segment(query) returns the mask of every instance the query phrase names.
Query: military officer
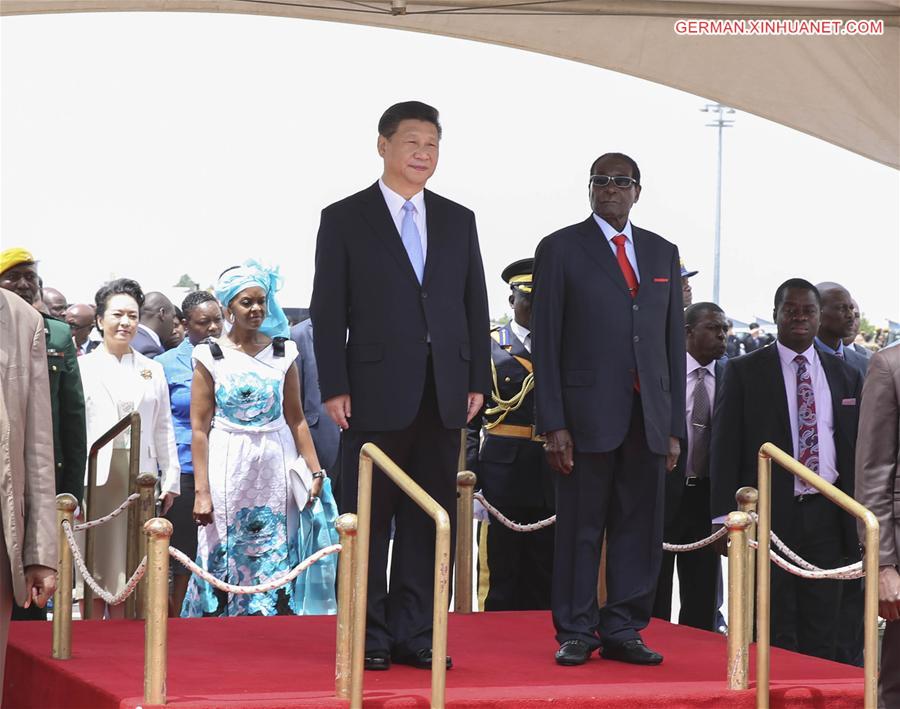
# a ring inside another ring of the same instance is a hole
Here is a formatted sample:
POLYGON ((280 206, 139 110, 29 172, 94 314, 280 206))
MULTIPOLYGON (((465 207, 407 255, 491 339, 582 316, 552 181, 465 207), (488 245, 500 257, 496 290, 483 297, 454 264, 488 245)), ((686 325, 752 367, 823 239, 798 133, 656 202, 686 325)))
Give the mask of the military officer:
MULTIPOLYGON (((491 330, 492 396, 482 411, 469 425, 467 444, 467 465, 478 477, 478 484, 486 500, 511 520, 528 524, 554 515, 552 475, 543 453, 542 442, 535 434, 530 322, 531 314, 533 258, 515 261, 503 270, 502 277, 512 288, 509 300, 515 316, 508 324, 491 330)), ((549 609, 553 553, 553 526, 527 533, 510 531, 495 519, 488 524, 482 524, 479 536, 479 601, 485 611, 549 609)))
MULTIPOLYGON (((43 314, 49 377, 57 493, 71 493, 81 502, 86 458, 86 435, 84 399, 76 352, 69 325, 49 315, 43 314)), ((41 300, 36 261, 29 251, 21 248, 11 248, 0 252, 0 287, 14 292, 32 305, 41 300)), ((13 620, 46 619, 46 610, 33 603, 28 609, 13 608, 13 620)))

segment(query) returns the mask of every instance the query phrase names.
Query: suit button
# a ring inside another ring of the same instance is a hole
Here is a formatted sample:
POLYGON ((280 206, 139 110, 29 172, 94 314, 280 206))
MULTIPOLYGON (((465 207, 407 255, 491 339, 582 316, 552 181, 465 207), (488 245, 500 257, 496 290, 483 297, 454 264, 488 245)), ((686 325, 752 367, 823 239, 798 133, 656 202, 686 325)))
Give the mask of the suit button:
POLYGON ((633 337, 633 341, 636 343, 640 341, 640 337, 636 335, 633 337))
POLYGON ((633 311, 637 311, 639 310, 639 306, 636 304, 635 303, 632 307, 633 311))
POLYGON ((427 299, 428 295, 427 292, 423 291, 422 290, 421 297, 423 299, 427 299))

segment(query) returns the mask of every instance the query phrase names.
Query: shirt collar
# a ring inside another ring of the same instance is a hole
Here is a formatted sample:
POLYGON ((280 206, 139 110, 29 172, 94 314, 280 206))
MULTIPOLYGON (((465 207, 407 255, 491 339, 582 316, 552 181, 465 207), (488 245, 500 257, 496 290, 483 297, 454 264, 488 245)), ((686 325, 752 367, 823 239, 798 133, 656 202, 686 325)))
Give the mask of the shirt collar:
MULTIPOLYGON (((379 177, 378 184, 392 217, 395 217, 401 214, 403 206, 407 200, 401 195, 397 193, 390 188, 379 177)), ((408 200, 412 203, 416 210, 416 214, 424 215, 425 211, 424 189, 414 195, 408 200)))
POLYGON ((531 334, 529 329, 524 327, 512 319, 509 324, 512 331, 517 338, 524 344, 526 338, 531 334))
POLYGON ((161 341, 157 333, 145 325, 141 323, 138 324, 138 329, 144 332, 150 336, 157 346, 162 347, 161 341))
POLYGON ((628 220, 621 231, 617 231, 614 227, 595 213, 592 213, 593 218, 600 228, 604 236, 608 242, 611 242, 614 237, 619 234, 624 234, 629 242, 633 243, 632 228, 630 220, 628 220))
POLYGON ((715 377, 715 360, 713 360, 705 366, 700 364, 689 352, 686 353, 687 375, 689 376, 696 370, 701 368, 706 369, 711 376, 715 377))
POLYGON ((838 348, 834 349, 829 346, 816 336, 814 339, 816 344, 823 350, 827 353, 843 356, 844 350, 845 349, 842 340, 838 339, 838 348))
POLYGON ((793 364, 795 359, 799 354, 804 356, 809 363, 811 364, 817 360, 817 355, 814 344, 810 346, 807 350, 801 353, 796 352, 776 340, 776 346, 780 360, 783 365, 789 364, 793 364))

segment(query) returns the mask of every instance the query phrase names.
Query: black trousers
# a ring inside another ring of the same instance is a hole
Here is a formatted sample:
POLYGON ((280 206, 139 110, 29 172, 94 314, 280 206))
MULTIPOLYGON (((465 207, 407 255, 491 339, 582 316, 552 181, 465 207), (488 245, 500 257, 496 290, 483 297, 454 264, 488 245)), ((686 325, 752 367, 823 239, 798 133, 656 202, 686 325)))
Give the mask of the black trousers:
MULTIPOLYGON (((552 526, 529 533, 523 533, 510 530, 497 521, 493 519, 487 527, 486 538, 487 549, 488 585, 484 611, 533 610, 545 610, 550 608, 551 583, 553 563, 554 531, 552 526)), ((553 511, 543 508, 514 506, 501 508, 502 512, 510 519, 525 524, 541 521, 553 515, 553 511)), ((479 580, 484 571, 479 567, 479 580)))
MULTIPOLYGON (((841 602, 841 582, 836 580, 808 580, 790 574, 773 565, 771 573, 771 631, 772 645, 805 654, 831 660, 835 659, 838 636, 838 620, 841 602)), ((801 502, 792 501, 791 530, 777 530, 783 541, 804 559, 821 568, 834 568, 842 565, 843 559, 840 509, 820 495, 810 495, 801 502)))
MULTIPOLYGON (((653 609, 653 616, 669 621, 671 617, 674 569, 677 564, 681 602, 678 623, 705 630, 714 631, 717 608, 717 587, 720 558, 710 545, 696 551, 681 553, 663 552, 662 564, 653 609)), ((665 541, 674 544, 687 544, 704 538, 710 534, 709 479, 699 480, 696 486, 684 488, 681 503, 665 535, 665 541)))
POLYGON ((557 516, 552 597, 552 610, 557 642, 579 638, 595 649, 601 645, 614 646, 639 637, 639 631, 649 623, 662 554, 664 456, 651 452, 647 445, 640 397, 635 394, 629 431, 618 449, 603 453, 575 453, 573 471, 568 475, 557 475, 557 516), (604 531, 607 539, 607 604, 600 610, 597 597, 599 562, 604 531))
MULTIPOLYGON (((435 526, 433 521, 376 466, 373 472, 371 532, 369 556, 366 651, 390 651, 395 657, 407 655, 431 646, 432 630, 435 526), (389 589, 386 574, 392 519, 395 526, 389 589)), ((418 414, 408 428, 397 431, 360 431, 350 428, 342 434, 341 471, 341 512, 356 512, 357 504, 359 451, 364 443, 371 442, 378 446, 447 511, 451 521, 451 576, 456 522, 456 480, 460 443, 460 431, 443 427, 438 409, 431 361, 418 414)))

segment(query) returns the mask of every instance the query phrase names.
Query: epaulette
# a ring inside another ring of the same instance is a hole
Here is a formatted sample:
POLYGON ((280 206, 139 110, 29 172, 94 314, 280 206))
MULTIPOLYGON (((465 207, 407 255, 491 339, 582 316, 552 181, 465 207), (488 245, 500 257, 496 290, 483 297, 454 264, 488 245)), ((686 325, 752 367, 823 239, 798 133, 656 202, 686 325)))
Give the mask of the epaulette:
POLYGON ((502 347, 508 347, 512 344, 509 331, 506 327, 501 326, 491 330, 491 337, 502 347))

